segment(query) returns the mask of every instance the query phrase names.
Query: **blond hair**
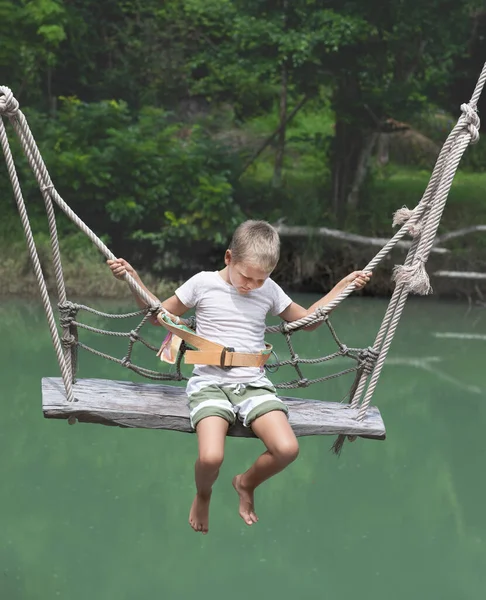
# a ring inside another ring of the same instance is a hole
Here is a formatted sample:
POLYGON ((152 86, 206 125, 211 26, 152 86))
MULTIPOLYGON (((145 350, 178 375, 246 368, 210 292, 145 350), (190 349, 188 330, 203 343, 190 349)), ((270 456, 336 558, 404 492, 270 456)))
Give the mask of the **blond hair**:
POLYGON ((242 262, 257 265, 269 273, 273 271, 278 262, 280 253, 280 240, 279 235, 275 228, 265 221, 257 220, 248 220, 239 225, 233 235, 229 248, 232 254, 232 258, 235 263, 242 262))

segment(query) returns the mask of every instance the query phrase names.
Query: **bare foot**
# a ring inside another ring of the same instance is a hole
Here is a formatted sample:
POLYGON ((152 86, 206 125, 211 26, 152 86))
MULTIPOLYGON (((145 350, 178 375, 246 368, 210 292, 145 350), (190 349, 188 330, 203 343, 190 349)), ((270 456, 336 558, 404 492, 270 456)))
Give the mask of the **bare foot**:
POLYGON ((192 504, 189 517, 189 523, 195 532, 201 532, 204 534, 208 534, 209 516, 209 510, 211 495, 203 496, 196 494, 195 498, 192 504))
POLYGON ((250 526, 258 521, 258 518, 254 511, 254 491, 244 487, 242 484, 241 479, 242 475, 237 475, 232 479, 233 486, 238 494, 240 499, 239 508, 239 514, 246 524, 250 526))

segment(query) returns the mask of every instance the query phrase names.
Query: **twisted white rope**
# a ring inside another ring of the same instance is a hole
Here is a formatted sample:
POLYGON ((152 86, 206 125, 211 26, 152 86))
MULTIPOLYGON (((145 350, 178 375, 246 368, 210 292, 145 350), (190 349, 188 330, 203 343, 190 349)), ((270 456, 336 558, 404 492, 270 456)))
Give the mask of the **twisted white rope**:
MULTIPOLYGON (((115 256, 101 240, 78 216, 65 202, 55 188, 26 119, 11 91, 8 87, 0 86, 0 115, 4 114, 8 116, 20 140, 25 154, 42 192, 47 206, 52 199, 71 220, 91 241, 106 258, 114 260, 115 256)), ((130 274, 126 273, 124 279, 136 294, 156 313, 165 310, 160 303, 155 301, 138 283, 130 274)), ((54 243, 53 250, 53 260, 61 303, 63 298, 62 270, 58 248, 54 243)), ((49 221, 51 233, 56 239, 54 214, 51 210, 49 221)))
MULTIPOLYGON (((412 233, 416 237, 403 266, 396 270, 397 284, 373 347, 379 356, 357 419, 364 418, 409 292, 425 294, 431 291, 427 274, 424 266, 431 251, 450 188, 461 157, 469 143, 476 143, 479 138, 479 118, 476 111, 476 106, 486 80, 486 68, 485 64, 469 104, 461 105, 462 115, 444 144, 423 197, 414 210, 402 209, 396 212, 394 224, 403 224, 400 229, 366 266, 363 270, 371 272, 407 233, 412 233)), ((106 246, 68 206, 55 189, 26 120, 9 88, 0 86, 0 114, 8 117, 17 133, 45 200, 51 234, 53 259, 60 302, 65 303, 66 299, 52 199, 109 260, 116 258, 106 246)), ((67 371, 70 361, 69 356, 59 354, 56 342, 61 348, 50 304, 47 297, 48 309, 44 301, 47 292, 13 162, 3 122, 0 133, 10 175, 36 275, 38 280, 61 370, 67 371), (52 322, 57 335, 53 335, 52 322)), ((314 313, 294 322, 267 328, 267 332, 292 331, 320 321, 355 289, 355 284, 351 283, 329 304, 317 308, 314 313)), ((124 278, 133 290, 156 312, 164 309, 127 273, 124 278)), ((367 369, 362 375, 351 403, 353 409, 357 406, 365 387, 369 374, 367 369)))
MULTIPOLYGON (((358 420, 364 419, 384 364, 409 293, 430 293, 431 289, 424 265, 428 258, 436 236, 439 224, 451 186, 461 158, 469 143, 478 143, 480 122, 476 110, 476 105, 486 81, 486 62, 469 103, 461 106, 462 114, 442 148, 424 197, 428 196, 427 204, 431 207, 423 226, 421 235, 417 237, 408 254, 404 266, 397 274, 397 284, 373 348, 379 351, 379 356, 358 413, 358 420)), ((366 384, 366 377, 362 376, 351 405, 356 408, 366 384)))
MULTIPOLYGON (((0 141, 5 157, 8 171, 26 239, 29 253, 39 287, 42 301, 45 311, 52 340, 66 391, 68 401, 74 401, 70 363, 67 362, 60 340, 42 269, 36 247, 20 185, 11 152, 5 127, 2 119, 0 119, 0 141)), ((3 101, 0 95, 0 112, 2 108, 11 119, 15 119, 15 105, 7 96, 7 102, 3 101)))

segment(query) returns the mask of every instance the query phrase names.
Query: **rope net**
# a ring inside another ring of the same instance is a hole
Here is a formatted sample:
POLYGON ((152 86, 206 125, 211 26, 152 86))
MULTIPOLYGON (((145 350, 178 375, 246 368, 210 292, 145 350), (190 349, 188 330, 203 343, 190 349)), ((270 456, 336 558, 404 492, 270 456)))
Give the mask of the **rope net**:
MULTIPOLYGON (((189 379, 181 371, 186 344, 182 343, 173 371, 161 372, 138 365, 133 362, 134 345, 138 342, 156 354, 158 348, 145 339, 140 333, 144 325, 148 323, 155 311, 151 308, 123 314, 113 314, 99 311, 91 307, 65 300, 59 307, 60 316, 59 323, 62 329, 61 345, 70 352, 72 371, 72 380, 75 381, 78 361, 78 349, 82 349, 103 358, 116 363, 148 379, 162 381, 180 381, 189 379), (92 333, 128 339, 127 351, 121 359, 79 341, 78 328, 92 333), (78 319, 78 314, 83 311, 107 319, 130 319, 141 315, 140 324, 128 331, 114 331, 85 324, 78 319)), ((292 341, 293 331, 283 332, 291 358, 280 361, 274 352, 275 360, 264 367, 272 374, 282 367, 291 367, 295 369, 297 377, 288 381, 276 383, 275 387, 282 389, 303 388, 313 384, 327 381, 343 375, 364 372, 371 373, 378 356, 373 348, 349 348, 341 342, 327 315, 320 319, 326 324, 337 347, 336 351, 324 356, 312 358, 301 358, 295 351, 292 341), (305 378, 300 365, 314 365, 332 360, 338 358, 347 358, 352 366, 338 372, 312 379, 305 378)), ((185 324, 195 329, 195 317, 185 320, 185 324)))
MULTIPOLYGON (((266 367, 270 372, 282 367, 293 367, 297 377, 276 386, 285 389, 303 387, 351 373, 356 374, 349 394, 350 408, 356 409, 356 419, 363 420, 371 400, 409 293, 426 295, 432 292, 425 266, 432 248, 451 185, 461 158, 467 146, 478 141, 480 121, 477 112, 477 104, 486 80, 486 67, 485 63, 470 101, 461 106, 461 116, 443 145, 424 195, 414 209, 402 208, 395 212, 393 226, 401 226, 396 233, 362 270, 372 272, 406 234, 412 236, 413 240, 403 265, 396 266, 394 272, 395 288, 373 346, 366 348, 349 348, 340 341, 329 319, 329 315, 356 287, 350 283, 331 303, 318 307, 314 313, 294 322, 267 327, 266 333, 284 333, 291 358, 281 361, 277 359, 266 367), (292 342, 292 334, 306 327, 324 321, 337 347, 336 352, 317 358, 302 358, 295 352, 292 342), (305 378, 300 366, 326 362, 337 358, 346 358, 350 364, 348 368, 333 374, 312 379, 305 378)), ((115 255, 71 209, 60 196, 53 184, 30 129, 17 101, 8 87, 0 86, 0 116, 7 118, 20 140, 24 152, 40 188, 45 204, 49 227, 55 276, 59 302, 61 334, 58 329, 41 266, 10 147, 4 121, 0 118, 0 139, 33 266, 65 388, 67 401, 74 401, 73 389, 76 373, 78 348, 115 362, 151 380, 186 380, 181 371, 184 343, 177 359, 174 372, 164 373, 137 365, 132 361, 133 347, 137 341, 156 353, 157 349, 139 334, 149 319, 164 309, 148 295, 128 273, 124 277, 129 286, 147 305, 147 310, 121 315, 106 314, 84 305, 69 302, 66 296, 56 223, 54 205, 63 211, 92 242, 107 259, 116 259, 115 255), (78 328, 100 334, 128 338, 128 348, 124 357, 118 358, 90 347, 78 340, 78 328), (76 317, 81 310, 106 318, 125 319, 140 315, 141 320, 138 326, 127 332, 114 332, 82 324, 76 317)), ((195 321, 183 319, 183 323, 194 329, 195 321)), ((338 439, 338 448, 343 439, 338 439)))

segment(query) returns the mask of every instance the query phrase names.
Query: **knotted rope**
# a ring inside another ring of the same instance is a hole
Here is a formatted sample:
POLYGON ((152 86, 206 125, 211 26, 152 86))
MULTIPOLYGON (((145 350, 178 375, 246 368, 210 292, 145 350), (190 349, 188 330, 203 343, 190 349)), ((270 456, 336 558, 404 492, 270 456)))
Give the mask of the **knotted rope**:
MULTIPOLYGON (((402 226, 368 264, 363 270, 372 272, 404 236, 410 234, 414 239, 403 265, 396 267, 394 274, 396 286, 373 346, 367 349, 350 349, 340 342, 327 316, 355 289, 355 283, 350 284, 330 303, 317 308, 315 312, 296 321, 266 328, 267 333, 283 332, 292 358, 285 361, 277 361, 268 368, 290 365, 296 370, 298 378, 282 384, 277 387, 303 387, 356 371, 356 377, 351 390, 350 408, 359 408, 358 419, 364 418, 409 293, 427 294, 432 291, 425 266, 432 248, 453 178, 466 147, 478 141, 480 121, 477 112, 477 104, 486 80, 486 67, 485 63, 470 102, 461 106, 462 114, 443 146, 422 199, 413 210, 402 208, 395 213, 393 224, 402 226), (295 353, 291 341, 292 332, 325 321, 338 347, 337 351, 327 356, 314 359, 302 359, 295 353), (335 374, 310 380, 303 376, 300 365, 322 362, 343 356, 356 362, 355 366, 335 374), (369 384, 361 401, 369 377, 369 384)), ((126 318, 141 312, 124 315, 108 315, 87 307, 67 302, 53 203, 57 205, 85 234, 107 259, 116 258, 108 248, 62 199, 53 184, 30 129, 17 101, 8 87, 0 86, 0 116, 8 118, 17 134, 45 201, 52 247, 53 261, 61 315, 62 339, 58 334, 52 309, 3 121, 0 118, 0 139, 34 270, 38 283, 50 331, 66 390, 68 402, 74 400, 72 385, 77 361, 76 348, 81 347, 122 365, 152 379, 183 379, 180 369, 182 353, 178 357, 176 374, 162 374, 133 364, 131 358, 133 346, 138 340, 152 350, 156 349, 139 335, 140 329, 152 315, 164 310, 160 303, 149 294, 127 273, 124 278, 132 289, 147 305, 141 323, 129 332, 113 332, 85 325, 76 320, 77 311, 83 309, 103 317, 126 318), (78 326, 93 332, 129 338, 128 353, 121 360, 81 344, 76 337, 78 326)), ((190 326, 195 323, 184 321, 190 326)))

